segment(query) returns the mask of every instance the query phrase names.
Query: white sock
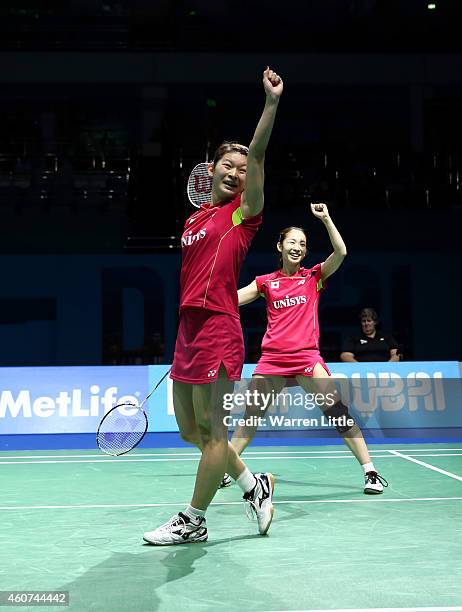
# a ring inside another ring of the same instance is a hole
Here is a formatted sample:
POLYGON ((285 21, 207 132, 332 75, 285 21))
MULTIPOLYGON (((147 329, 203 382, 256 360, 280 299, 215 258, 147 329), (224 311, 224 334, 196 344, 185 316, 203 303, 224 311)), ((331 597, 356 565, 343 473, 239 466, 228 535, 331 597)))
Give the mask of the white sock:
POLYGON ((254 476, 246 466, 244 470, 236 480, 236 482, 243 492, 246 493, 252 490, 255 486, 257 481, 254 476))
POLYGON ((205 510, 196 509, 190 505, 188 505, 186 509, 183 512, 183 514, 192 520, 196 522, 197 522, 199 518, 201 518, 205 517, 205 510))
POLYGON ((363 464, 362 463, 362 467, 364 471, 364 474, 371 471, 376 471, 373 463, 371 462, 363 464))

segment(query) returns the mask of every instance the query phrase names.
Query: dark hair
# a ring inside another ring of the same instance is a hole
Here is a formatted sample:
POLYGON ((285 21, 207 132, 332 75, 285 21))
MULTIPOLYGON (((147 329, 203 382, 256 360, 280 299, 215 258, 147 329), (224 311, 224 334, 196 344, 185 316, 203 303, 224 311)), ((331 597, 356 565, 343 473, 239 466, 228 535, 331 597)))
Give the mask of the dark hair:
MULTIPOLYGON (((282 245, 283 242, 287 235, 290 231, 294 230, 301 231, 307 238, 307 234, 306 232, 303 228, 295 226, 292 226, 285 228, 280 231, 279 236, 278 243, 282 245)), ((282 255, 279 255, 279 260, 278 258, 279 266, 282 267, 283 263, 282 259, 282 255)))
POLYGON ((361 311, 359 317, 361 321, 364 318, 369 318, 375 322, 377 323, 379 319, 378 315, 375 309, 369 307, 367 308, 363 308, 361 311))
POLYGON ((248 156, 248 147, 235 142, 231 142, 225 141, 217 148, 214 154, 213 160, 213 164, 216 165, 221 158, 227 153, 233 152, 237 152, 243 155, 248 156))

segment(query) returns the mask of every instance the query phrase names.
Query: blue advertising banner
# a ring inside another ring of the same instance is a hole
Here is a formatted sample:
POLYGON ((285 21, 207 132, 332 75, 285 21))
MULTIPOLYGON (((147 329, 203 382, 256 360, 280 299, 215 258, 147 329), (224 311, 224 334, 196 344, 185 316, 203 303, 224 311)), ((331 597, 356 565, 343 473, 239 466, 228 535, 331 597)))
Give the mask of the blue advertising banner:
POLYGON ((0 433, 5 434, 63 433, 94 433, 103 415, 117 403, 125 401, 140 401, 148 394, 149 380, 148 366, 109 366, 107 367, 41 367, 19 368, 0 368, 0 433))
POLYGON ((459 362, 386 362, 365 364, 353 363, 332 364, 331 374, 338 380, 344 381, 340 388, 347 390, 343 402, 352 407, 352 411, 359 416, 363 427, 372 429, 413 428, 446 428, 462 426, 462 391, 459 362))
MULTIPOLYGON (((124 401, 141 401, 165 373, 170 366, 48 367, 14 368, 0 368, 0 433, 8 434, 94 433, 101 418, 115 404, 124 401)), ((387 362, 383 363, 340 363, 328 364, 332 374, 341 387, 343 402, 351 407, 352 414, 357 415, 361 426, 369 429, 416 428, 460 428, 462 424, 462 388, 459 362, 387 362)), ((148 402, 149 432, 178 432, 171 395, 172 382, 168 376, 148 402)), ((303 415, 317 407, 312 404, 299 407, 291 416, 303 415)), ((245 364, 242 378, 250 379, 255 365, 245 364)), ((289 394, 301 393, 300 387, 288 387, 289 394)), ((235 393, 247 383, 236 383, 235 393)))
MULTIPOLYGON (((362 429, 379 430, 408 430, 462 428, 462 385, 459 362, 382 362, 378 363, 336 363, 328 364, 336 388, 343 403, 347 406, 362 429)), ((323 399, 315 401, 316 392, 308 393, 295 384, 290 384, 287 388, 272 398, 268 412, 269 418, 259 421, 259 429, 269 431, 325 428, 326 423, 318 406, 323 399)), ((236 384, 234 396, 240 395, 230 412, 236 417, 243 416, 244 408, 238 409, 242 404, 254 367, 246 364, 242 381, 236 384)), ((236 419, 227 421, 230 426, 239 424, 236 419)), ((262 397, 260 405, 266 404, 268 400, 262 397)), ((326 407, 332 405, 327 400, 326 407)))

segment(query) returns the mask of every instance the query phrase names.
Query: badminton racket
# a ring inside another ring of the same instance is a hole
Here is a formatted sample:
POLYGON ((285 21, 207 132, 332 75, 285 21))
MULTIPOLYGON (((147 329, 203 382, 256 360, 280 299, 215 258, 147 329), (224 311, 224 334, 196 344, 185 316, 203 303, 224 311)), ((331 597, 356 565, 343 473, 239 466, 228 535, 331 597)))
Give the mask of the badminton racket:
POLYGON ((145 404, 157 389, 167 376, 170 371, 169 369, 140 404, 128 401, 118 404, 108 411, 101 421, 98 428, 96 438, 97 444, 101 451, 112 456, 119 456, 128 453, 138 445, 146 434, 148 427, 148 418, 145 408, 145 404))
POLYGON ((212 182, 212 178, 208 173, 209 163, 203 162, 196 165, 193 169, 189 177, 187 185, 187 192, 188 198, 192 205, 198 208, 202 205, 211 202, 212 182))

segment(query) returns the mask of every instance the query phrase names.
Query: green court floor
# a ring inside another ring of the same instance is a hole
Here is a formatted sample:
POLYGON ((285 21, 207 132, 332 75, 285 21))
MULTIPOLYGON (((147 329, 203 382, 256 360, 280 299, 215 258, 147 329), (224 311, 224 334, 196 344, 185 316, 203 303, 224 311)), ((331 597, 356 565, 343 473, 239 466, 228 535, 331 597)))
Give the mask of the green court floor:
MULTIPOLYGON (((276 475, 275 518, 268 536, 258 536, 256 523, 248 521, 237 485, 218 492, 207 515, 209 534, 208 543, 159 548, 143 543, 142 534, 165 521, 189 501, 199 454, 192 449, 143 449, 115 459, 90 451, 9 452, 0 454, 2 497, 0 504, 0 590, 69 590, 71 611, 121 611, 245 611, 393 609, 440 611, 462 611, 462 445, 427 445, 383 445, 370 447, 376 468, 391 484, 382 496, 364 496, 362 470, 348 450, 338 446, 252 448, 245 456, 251 471, 271 471, 276 475)), ((55 610, 50 607, 21 607, 22 610, 55 610)))

